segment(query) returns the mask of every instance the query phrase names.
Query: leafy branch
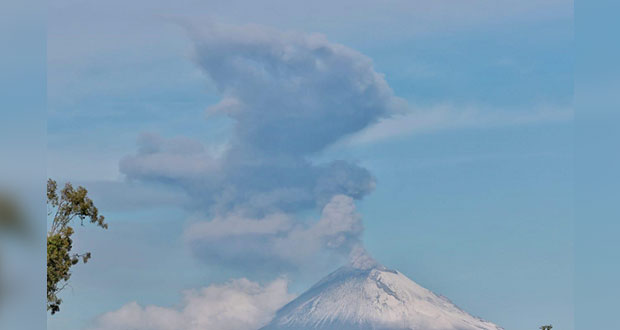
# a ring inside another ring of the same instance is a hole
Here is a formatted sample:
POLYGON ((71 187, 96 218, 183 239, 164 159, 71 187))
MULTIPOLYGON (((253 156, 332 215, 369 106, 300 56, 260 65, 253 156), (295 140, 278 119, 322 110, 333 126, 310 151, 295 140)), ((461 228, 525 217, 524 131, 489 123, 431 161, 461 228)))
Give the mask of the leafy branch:
POLYGON ((71 268, 81 261, 86 264, 91 257, 91 252, 79 253, 73 253, 72 249, 74 229, 71 224, 77 219, 82 227, 86 220, 104 229, 108 228, 104 216, 100 215, 92 200, 88 197, 86 188, 80 186, 76 189, 68 182, 59 192, 56 181, 48 178, 47 185, 47 196, 48 218, 53 215, 52 221, 47 234, 47 309, 52 315, 59 311, 62 300, 57 296, 66 286, 71 276, 71 268))

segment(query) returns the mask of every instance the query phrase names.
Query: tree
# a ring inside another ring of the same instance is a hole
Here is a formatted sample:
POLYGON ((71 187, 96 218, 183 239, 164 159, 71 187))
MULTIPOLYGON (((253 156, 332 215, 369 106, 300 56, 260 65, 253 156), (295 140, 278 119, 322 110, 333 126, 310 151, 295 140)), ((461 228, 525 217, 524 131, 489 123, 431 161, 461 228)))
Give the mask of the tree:
POLYGON ((76 190, 70 183, 66 183, 64 187, 58 192, 56 180, 48 179, 47 188, 48 219, 53 216, 47 235, 47 309, 52 315, 59 311, 62 300, 57 296, 67 285, 71 275, 71 268, 80 262, 86 263, 91 257, 91 252, 80 253, 72 253, 72 236, 74 232, 72 225, 75 220, 79 220, 80 225, 84 225, 84 221, 86 220, 104 229, 109 228, 103 217, 99 213, 92 200, 88 197, 86 188, 79 186, 76 190))

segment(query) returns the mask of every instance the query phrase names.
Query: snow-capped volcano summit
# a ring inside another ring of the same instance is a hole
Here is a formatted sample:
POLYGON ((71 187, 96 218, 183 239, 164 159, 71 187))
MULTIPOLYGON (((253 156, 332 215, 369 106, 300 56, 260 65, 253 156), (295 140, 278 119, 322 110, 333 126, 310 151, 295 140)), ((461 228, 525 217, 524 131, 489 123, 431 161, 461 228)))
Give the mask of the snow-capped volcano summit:
POLYGON ((498 330, 503 328, 473 316, 461 310, 447 299, 422 287, 397 271, 388 269, 378 264, 371 259, 359 259, 350 265, 339 269, 327 276, 297 298, 279 310, 271 323, 259 330, 371 330, 393 330, 400 329, 423 330, 498 330))

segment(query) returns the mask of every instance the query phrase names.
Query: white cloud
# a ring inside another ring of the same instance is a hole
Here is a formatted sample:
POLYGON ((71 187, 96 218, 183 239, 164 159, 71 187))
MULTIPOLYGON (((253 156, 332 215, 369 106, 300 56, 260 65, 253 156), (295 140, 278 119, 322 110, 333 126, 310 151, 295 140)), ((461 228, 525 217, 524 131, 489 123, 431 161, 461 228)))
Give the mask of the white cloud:
POLYGON ((246 279, 236 279, 220 285, 212 285, 201 289, 184 292, 182 304, 177 308, 170 308, 150 305, 143 307, 135 302, 128 303, 116 311, 106 313, 97 318, 89 330, 255 330, 266 324, 273 316, 275 311, 294 298, 288 291, 287 280, 280 278, 264 286, 246 279))

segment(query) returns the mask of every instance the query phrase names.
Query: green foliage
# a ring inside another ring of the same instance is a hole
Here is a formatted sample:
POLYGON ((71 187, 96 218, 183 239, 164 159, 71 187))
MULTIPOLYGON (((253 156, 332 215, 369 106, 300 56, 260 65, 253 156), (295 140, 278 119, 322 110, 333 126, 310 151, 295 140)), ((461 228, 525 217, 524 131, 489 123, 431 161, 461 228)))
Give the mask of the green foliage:
POLYGON ((104 229, 109 228, 103 216, 99 215, 98 211, 93 202, 87 195, 87 190, 81 186, 76 189, 69 182, 59 192, 56 181, 48 178, 47 187, 47 194, 48 216, 53 216, 51 225, 47 235, 47 309, 52 315, 59 311, 62 300, 57 296, 66 286, 71 276, 71 268, 81 261, 85 263, 92 257, 90 252, 79 254, 72 252, 72 237, 74 230, 70 225, 78 218, 80 225, 84 225, 84 219, 104 229))

